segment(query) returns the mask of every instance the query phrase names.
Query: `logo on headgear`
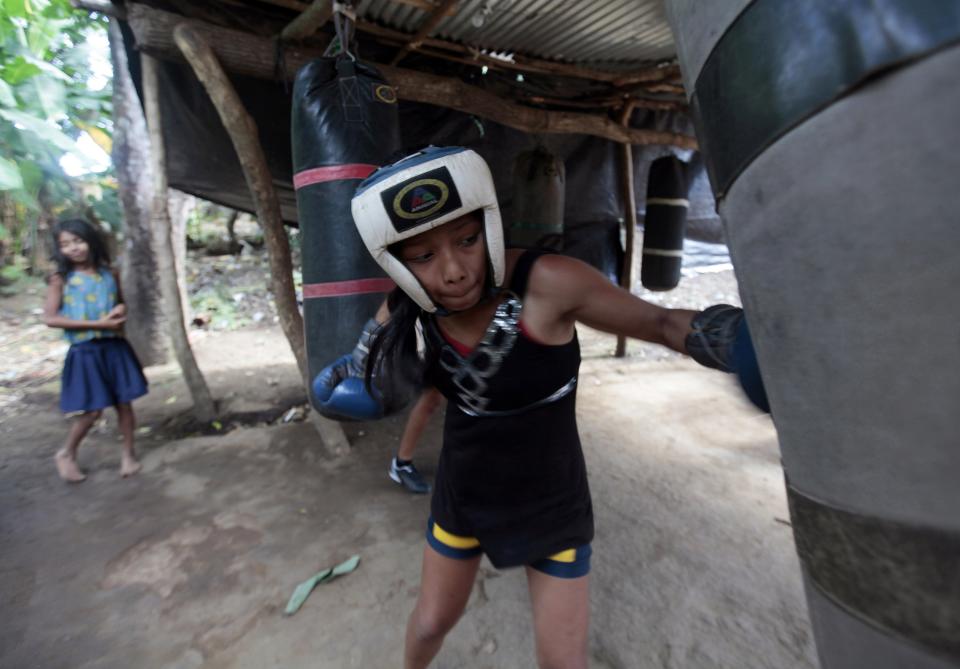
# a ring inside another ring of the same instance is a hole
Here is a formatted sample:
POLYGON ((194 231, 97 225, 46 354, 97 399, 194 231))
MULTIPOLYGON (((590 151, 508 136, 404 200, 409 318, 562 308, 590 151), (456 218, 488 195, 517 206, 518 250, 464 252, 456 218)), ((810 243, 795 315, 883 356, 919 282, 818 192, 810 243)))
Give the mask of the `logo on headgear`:
POLYGON ((449 196, 449 190, 446 184, 436 179, 420 179, 407 185, 398 192, 393 201, 394 212, 400 217, 407 220, 420 219, 428 216, 444 206, 449 196))
POLYGON ((462 207, 461 199, 449 170, 445 166, 416 175, 385 190, 381 194, 382 202, 395 229, 401 231, 418 226, 462 207))

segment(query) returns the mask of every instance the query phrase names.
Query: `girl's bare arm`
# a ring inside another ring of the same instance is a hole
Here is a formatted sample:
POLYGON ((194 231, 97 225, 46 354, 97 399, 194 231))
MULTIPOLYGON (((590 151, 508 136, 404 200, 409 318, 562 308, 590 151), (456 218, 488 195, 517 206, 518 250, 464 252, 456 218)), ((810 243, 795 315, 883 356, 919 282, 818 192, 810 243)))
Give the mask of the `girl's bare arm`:
POLYGON ((119 329, 125 321, 125 316, 119 315, 105 319, 93 320, 84 320, 72 319, 62 316, 58 313, 61 305, 64 282, 60 275, 56 274, 49 279, 44 304, 43 323, 49 327, 67 329, 95 329, 112 330, 119 329))
POLYGON ((552 343, 568 340, 577 321, 602 331, 657 343, 686 354, 685 338, 691 330, 690 324, 696 312, 682 309, 668 309, 649 303, 614 285, 596 269, 576 259, 558 255, 549 255, 538 260, 531 273, 528 294, 523 316, 525 323, 552 343))

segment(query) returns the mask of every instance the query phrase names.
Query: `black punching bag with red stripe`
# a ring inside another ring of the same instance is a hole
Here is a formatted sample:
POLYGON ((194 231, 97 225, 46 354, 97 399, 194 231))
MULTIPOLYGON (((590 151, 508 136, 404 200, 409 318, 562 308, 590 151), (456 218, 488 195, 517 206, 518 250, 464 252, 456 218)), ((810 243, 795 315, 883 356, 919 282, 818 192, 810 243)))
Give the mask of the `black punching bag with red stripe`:
POLYGON ((298 71, 293 90, 292 147, 299 219, 302 241, 302 267, 305 335, 311 380, 334 359, 352 350, 366 320, 372 317, 393 283, 372 259, 353 224, 350 203, 357 185, 401 147, 396 92, 375 69, 346 56, 313 60, 298 71))
POLYGON ((685 163, 673 155, 655 159, 651 164, 648 179, 641 274, 642 286, 653 291, 662 291, 674 289, 680 281, 686 218, 689 205, 688 198, 689 183, 685 163))

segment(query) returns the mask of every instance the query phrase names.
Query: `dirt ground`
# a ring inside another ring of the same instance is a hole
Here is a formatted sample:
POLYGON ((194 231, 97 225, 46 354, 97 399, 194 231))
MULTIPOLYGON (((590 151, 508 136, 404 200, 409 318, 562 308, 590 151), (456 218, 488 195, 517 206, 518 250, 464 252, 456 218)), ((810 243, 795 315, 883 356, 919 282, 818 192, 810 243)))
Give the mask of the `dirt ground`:
MULTIPOLYGON (((404 623, 415 599, 429 499, 406 494, 385 476, 404 418, 346 425, 352 453, 333 458, 298 408, 305 402, 291 355, 278 328, 264 323, 231 332, 192 333, 200 365, 229 415, 218 435, 185 434, 181 417, 190 409, 188 396, 172 365, 148 369, 152 392, 136 404, 144 472, 133 480, 118 478, 119 452, 114 416, 96 429, 80 451, 89 480, 72 486, 57 480, 51 458, 67 428, 57 409, 57 374, 64 347, 30 314, 29 295, 0 300, 4 326, 0 333, 0 409, 0 602, 6 623, 0 627, 0 667, 42 669, 400 667, 404 623), (295 616, 281 615, 296 583, 355 554, 362 556, 356 572, 318 587, 295 616)), ((730 378, 673 355, 632 343, 627 360, 611 359, 614 338, 585 330, 578 415, 590 476, 597 525, 592 572, 591 666, 599 668, 800 668, 817 666, 786 504, 774 429, 769 419, 748 405, 730 378)), ((529 604, 521 570, 497 571, 485 562, 466 613, 441 650, 435 667, 524 668, 535 665, 529 604)), ((659 298, 698 307, 737 295, 732 272, 685 279, 687 293, 659 298)), ((431 479, 440 445, 440 417, 432 422, 416 460, 431 479)))

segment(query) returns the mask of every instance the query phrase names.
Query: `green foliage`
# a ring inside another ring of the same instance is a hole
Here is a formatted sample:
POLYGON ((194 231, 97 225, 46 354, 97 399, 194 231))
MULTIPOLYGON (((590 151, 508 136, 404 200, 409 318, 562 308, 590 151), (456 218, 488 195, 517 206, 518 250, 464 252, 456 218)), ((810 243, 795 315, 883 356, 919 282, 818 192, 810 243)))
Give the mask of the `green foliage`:
POLYGON ((0 284, 7 285, 15 283, 26 276, 22 263, 17 263, 0 267, 0 284))
POLYGON ((48 219, 68 210, 92 210, 114 224, 119 220, 114 181, 107 175, 96 174, 73 179, 64 173, 59 160, 67 153, 86 161, 76 149, 76 139, 84 133, 90 134, 102 146, 112 132, 111 86, 96 91, 89 85, 93 76, 89 55, 91 35, 100 35, 99 45, 105 43, 106 19, 73 8, 68 0, 0 0, 0 202, 12 249, 22 248, 24 238, 36 238, 36 220, 42 212, 48 219))

